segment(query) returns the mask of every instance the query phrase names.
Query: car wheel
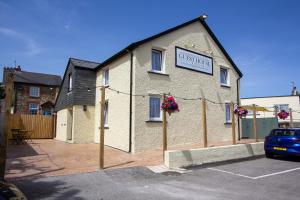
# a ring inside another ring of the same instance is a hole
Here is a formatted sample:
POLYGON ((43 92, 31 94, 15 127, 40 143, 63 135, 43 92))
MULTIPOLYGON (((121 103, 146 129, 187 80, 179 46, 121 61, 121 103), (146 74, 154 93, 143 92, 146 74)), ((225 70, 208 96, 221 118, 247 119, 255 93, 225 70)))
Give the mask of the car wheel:
POLYGON ((267 152, 265 152, 266 157, 269 158, 273 158, 274 156, 274 154, 267 152))

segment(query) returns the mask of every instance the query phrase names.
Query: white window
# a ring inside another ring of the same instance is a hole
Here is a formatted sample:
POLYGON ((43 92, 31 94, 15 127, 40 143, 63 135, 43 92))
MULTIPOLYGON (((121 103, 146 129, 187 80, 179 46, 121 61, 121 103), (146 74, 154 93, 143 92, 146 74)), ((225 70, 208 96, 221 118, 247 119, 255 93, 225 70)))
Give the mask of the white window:
POLYGON ((109 84, 109 70, 108 69, 104 71, 103 76, 103 84, 104 86, 108 86, 109 84))
POLYGON ((274 106, 277 107, 278 111, 279 112, 283 110, 287 112, 289 111, 289 104, 279 104, 274 106))
POLYGON ((221 66, 220 71, 220 81, 221 85, 225 86, 229 86, 230 85, 229 78, 229 69, 225 68, 222 68, 221 66))
POLYGON ((72 90, 72 74, 69 74, 68 85, 68 92, 71 92, 72 90))
POLYGON ((105 102, 104 115, 104 126, 107 127, 108 127, 108 101, 105 102))
POLYGON ((155 96, 151 96, 150 98, 149 107, 149 116, 150 120, 159 121, 161 120, 161 102, 160 97, 155 96))
POLYGON ((38 87, 30 87, 30 97, 39 97, 40 95, 40 88, 38 87))
POLYGON ((163 55, 162 51, 157 50, 153 49, 152 50, 152 71, 161 72, 163 72, 163 55))
POLYGON ((230 103, 225 103, 225 122, 227 123, 231 123, 231 107, 230 109, 231 105, 230 103))
POLYGON ((30 103, 29 106, 29 113, 33 115, 36 115, 38 113, 39 105, 35 103, 30 103))

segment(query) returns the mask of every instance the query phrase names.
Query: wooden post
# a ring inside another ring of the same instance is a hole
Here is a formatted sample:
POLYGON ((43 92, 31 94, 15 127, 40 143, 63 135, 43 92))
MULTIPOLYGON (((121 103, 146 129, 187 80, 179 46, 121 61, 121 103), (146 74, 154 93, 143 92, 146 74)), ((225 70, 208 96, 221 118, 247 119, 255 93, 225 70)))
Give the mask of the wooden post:
POLYGON ((13 90, 13 73, 9 72, 8 72, 6 76, 4 82, 5 80, 5 95, 6 93, 5 102, 5 115, 3 133, 4 131, 0 147, 0 179, 4 181, 5 171, 6 160, 7 148, 9 131, 9 123, 11 111, 12 98, 13 90))
POLYGON ((100 169, 104 169, 104 134, 105 114, 105 88, 103 85, 100 90, 101 90, 101 99, 100 106, 101 104, 100 117, 100 139, 99 144, 100 146, 99 151, 99 167, 100 169))
POLYGON ((236 129, 235 122, 235 117, 234 108, 234 104, 235 103, 231 102, 231 109, 232 123, 232 144, 235 145, 236 143, 236 134, 235 127, 236 129))
POLYGON ((290 128, 293 128, 293 119, 292 110, 293 109, 289 108, 289 112, 290 122, 290 128))
POLYGON ((206 99, 204 98, 202 98, 202 117, 203 133, 203 137, 204 147, 205 149, 208 145, 207 136, 207 128, 206 113, 206 99))
POLYGON ((258 142, 257 128, 256 117, 256 107, 254 103, 253 105, 253 134, 256 142, 258 142))
MULTIPOLYGON (((165 161, 165 152, 167 149, 167 117, 166 110, 163 110, 163 158, 165 161)), ((166 95, 167 94, 163 94, 163 101, 165 101, 166 95)))

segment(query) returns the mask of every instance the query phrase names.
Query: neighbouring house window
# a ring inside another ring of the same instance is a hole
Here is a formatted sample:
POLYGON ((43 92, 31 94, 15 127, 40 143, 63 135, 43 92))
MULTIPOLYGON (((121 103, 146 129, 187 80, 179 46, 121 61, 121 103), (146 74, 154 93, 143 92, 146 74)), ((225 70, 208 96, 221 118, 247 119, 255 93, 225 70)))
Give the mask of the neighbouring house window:
POLYGON ((105 104, 104 113, 104 126, 107 127, 108 127, 108 103, 106 100, 105 104))
POLYGON ((162 51, 157 50, 153 49, 152 50, 152 71, 156 71, 161 72, 163 71, 162 62, 162 51))
POLYGON ((104 86, 108 86, 109 84, 109 70, 108 69, 104 71, 103 76, 103 84, 104 86))
POLYGON ((30 103, 29 106, 29 113, 33 115, 36 115, 38 113, 39 105, 35 103, 30 103))
POLYGON ((72 90, 72 74, 69 74, 68 81, 68 92, 71 92, 72 90))
POLYGON ((287 112, 289 111, 289 104, 279 104, 274 106, 277 107, 279 113, 282 109, 283 110, 287 112))
POLYGON ((30 97, 39 97, 40 95, 40 88, 38 87, 30 87, 30 97))
POLYGON ((226 68, 220 68, 220 79, 221 85, 229 86, 230 85, 229 78, 229 70, 226 68))
POLYGON ((150 104, 149 108, 150 106, 149 112, 150 110, 150 120, 161 120, 161 111, 160 107, 161 102, 160 97, 156 97, 152 96, 151 98, 150 96, 150 104))
POLYGON ((230 103, 226 103, 225 106, 225 122, 227 123, 231 123, 231 112, 230 105, 231 107, 230 103))

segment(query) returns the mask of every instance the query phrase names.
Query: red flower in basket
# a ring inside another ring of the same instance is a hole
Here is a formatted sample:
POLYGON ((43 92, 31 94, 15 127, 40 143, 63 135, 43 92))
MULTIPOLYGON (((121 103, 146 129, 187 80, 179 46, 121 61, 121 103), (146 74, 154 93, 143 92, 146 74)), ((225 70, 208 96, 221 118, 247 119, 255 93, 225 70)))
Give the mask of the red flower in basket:
POLYGON ((241 107, 239 107, 235 109, 234 112, 236 114, 240 117, 241 117, 241 118, 246 116, 248 114, 248 110, 241 107))
POLYGON ((167 96, 163 101, 162 106, 161 104, 161 109, 167 112, 168 112, 169 115, 171 115, 171 113, 176 112, 180 111, 179 110, 179 109, 178 105, 173 96, 167 96))
POLYGON ((282 110, 276 115, 281 119, 286 119, 289 115, 289 113, 283 110, 282 110))

